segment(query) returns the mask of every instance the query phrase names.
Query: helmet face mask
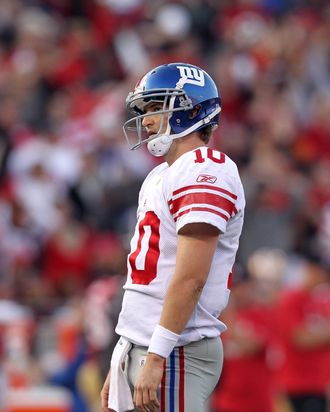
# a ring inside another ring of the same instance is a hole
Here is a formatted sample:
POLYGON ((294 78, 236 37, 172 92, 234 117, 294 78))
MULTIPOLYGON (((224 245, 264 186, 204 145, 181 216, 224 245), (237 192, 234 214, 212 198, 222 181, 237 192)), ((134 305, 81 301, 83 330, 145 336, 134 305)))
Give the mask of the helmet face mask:
POLYGON ((216 86, 211 77, 203 70, 189 64, 173 63, 160 66, 147 73, 137 84, 134 91, 129 93, 126 100, 127 110, 132 113, 133 117, 126 121, 123 127, 125 136, 132 151, 138 148, 142 145, 161 136, 167 136, 172 139, 182 137, 194 131, 199 130, 208 125, 217 126, 220 110, 220 100, 216 86), (157 133, 149 137, 141 122, 146 116, 162 115, 160 127, 157 133), (150 103, 162 103, 162 110, 152 111, 144 111, 150 103), (193 111, 194 107, 198 109, 193 111))
POLYGON ((162 90, 150 90, 146 93, 142 94, 133 93, 129 93, 126 101, 128 110, 136 115, 124 123, 124 133, 131 149, 134 150, 138 148, 144 143, 146 143, 164 133, 166 127, 166 132, 170 134, 170 130, 167 130, 170 125, 169 121, 173 114, 173 113, 191 110, 193 107, 191 102, 183 90, 169 89, 162 90), (160 115, 162 116, 158 132, 149 137, 145 129, 142 125, 143 119, 149 116, 153 116, 155 115, 160 115), (159 110, 145 112, 145 108, 153 103, 161 103, 163 107, 159 110), (132 141, 130 136, 131 132, 135 133, 135 137, 137 136, 138 140, 132 141), (174 103, 177 98, 179 99, 179 107, 173 107, 174 103))

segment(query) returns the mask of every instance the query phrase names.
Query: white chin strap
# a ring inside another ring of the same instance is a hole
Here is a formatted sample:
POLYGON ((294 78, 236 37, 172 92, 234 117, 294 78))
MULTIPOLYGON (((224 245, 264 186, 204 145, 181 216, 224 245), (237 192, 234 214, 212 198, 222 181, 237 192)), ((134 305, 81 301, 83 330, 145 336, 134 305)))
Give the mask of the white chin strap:
POLYGON ((148 150, 153 156, 158 157, 165 156, 168 152, 173 141, 173 140, 172 136, 166 134, 162 134, 148 142, 147 145, 148 150))
POLYGON ((171 146, 174 139, 178 138, 183 137, 194 131, 203 125, 207 125, 213 117, 214 118, 221 110, 220 106, 210 114, 210 115, 203 119, 184 131, 180 133, 174 134, 170 134, 170 125, 168 120, 167 127, 165 133, 158 135, 147 143, 148 150, 153 156, 158 157, 165 156, 168 152, 171 146))

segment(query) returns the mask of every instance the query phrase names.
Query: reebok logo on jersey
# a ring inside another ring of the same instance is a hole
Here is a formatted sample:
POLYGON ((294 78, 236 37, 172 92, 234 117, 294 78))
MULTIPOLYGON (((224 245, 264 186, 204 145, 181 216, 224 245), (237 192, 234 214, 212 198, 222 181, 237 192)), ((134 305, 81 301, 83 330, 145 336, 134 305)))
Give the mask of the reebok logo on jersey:
POLYGON ((216 182, 217 178, 216 176, 208 175, 206 174, 202 174, 198 176, 196 180, 197 182, 212 183, 212 184, 216 182))

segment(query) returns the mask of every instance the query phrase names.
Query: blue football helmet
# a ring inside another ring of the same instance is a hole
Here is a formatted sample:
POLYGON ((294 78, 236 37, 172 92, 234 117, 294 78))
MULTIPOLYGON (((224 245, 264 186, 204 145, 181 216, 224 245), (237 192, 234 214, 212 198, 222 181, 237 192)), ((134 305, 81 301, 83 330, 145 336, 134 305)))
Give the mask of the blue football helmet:
POLYGON ((184 63, 172 63, 158 66, 147 73, 136 85, 134 91, 129 93, 126 100, 128 110, 132 113, 133 117, 126 121, 123 128, 125 136, 132 151, 138 148, 143 144, 147 142, 149 151, 156 156, 163 156, 168 151, 173 139, 183 137, 193 132, 201 129, 209 125, 216 127, 219 121, 219 114, 221 110, 219 93, 213 79, 203 70, 193 65, 184 63), (148 136, 142 124, 143 119, 147 116, 156 115, 162 114, 162 120, 158 133, 148 136), (145 108, 149 103, 162 103, 162 109, 155 112, 145 112, 145 108), (134 131, 134 141, 130 136, 134 131))

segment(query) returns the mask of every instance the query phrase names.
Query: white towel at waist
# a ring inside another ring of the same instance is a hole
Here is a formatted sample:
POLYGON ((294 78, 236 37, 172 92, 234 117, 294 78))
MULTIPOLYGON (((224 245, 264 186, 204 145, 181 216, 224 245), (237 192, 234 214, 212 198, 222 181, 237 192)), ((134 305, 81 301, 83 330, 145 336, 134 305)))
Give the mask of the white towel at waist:
POLYGON ((128 353, 132 346, 132 344, 128 341, 125 338, 121 337, 116 345, 112 355, 111 362, 110 387, 108 401, 108 407, 113 410, 117 412, 125 412, 134 409, 134 406, 130 389, 128 381, 123 369, 126 359, 128 353))

